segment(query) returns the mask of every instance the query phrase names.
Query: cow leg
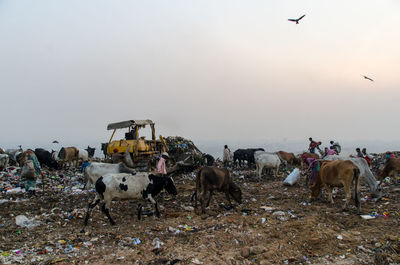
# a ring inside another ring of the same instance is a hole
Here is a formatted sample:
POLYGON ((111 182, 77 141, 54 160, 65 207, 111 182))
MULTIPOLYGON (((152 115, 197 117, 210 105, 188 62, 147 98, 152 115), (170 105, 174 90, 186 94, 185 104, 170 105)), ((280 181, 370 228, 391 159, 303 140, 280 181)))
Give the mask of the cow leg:
POLYGON ((209 196, 206 207, 210 207, 209 206, 213 192, 214 191, 210 190, 209 195, 209 196))
POLYGON ((277 165, 275 174, 275 178, 277 178, 279 171, 279 169, 280 165, 277 165))
POLYGON ((347 207, 350 202, 352 196, 351 187, 350 189, 351 183, 344 183, 344 188, 346 199, 345 203, 343 207, 343 210, 346 210, 347 207))
POLYGON ((101 200, 96 197, 93 202, 88 204, 88 207, 86 215, 84 222, 84 226, 81 231, 81 233, 84 233, 84 230, 88 223, 88 222, 90 215, 90 214, 93 209, 100 201, 101 200))
POLYGON ((138 212, 137 214, 138 220, 141 220, 141 214, 143 206, 140 204, 139 204, 137 208, 138 212))
POLYGON ((226 198, 228 202, 229 207, 233 208, 231 207, 233 207, 232 204, 230 200, 230 196, 229 191, 227 191, 225 192, 226 198))
POLYGON ((113 225, 117 225, 116 224, 112 218, 111 217, 109 211, 109 207, 106 206, 106 203, 103 203, 102 208, 103 213, 105 213, 105 214, 109 220, 111 224, 111 225, 115 226, 113 225))
POLYGON ((156 217, 158 217, 159 219, 160 215, 157 202, 153 199, 151 195, 148 195, 148 200, 154 205, 155 209, 155 213, 156 217))
POLYGON ((200 195, 200 199, 201 211, 204 215, 205 211, 206 205, 205 200, 205 191, 203 191, 205 190, 201 191, 200 195))
POLYGON ((324 186, 327 191, 328 195, 328 199, 332 205, 334 203, 333 198, 332 191, 332 187, 328 186, 330 185, 325 184, 324 186))

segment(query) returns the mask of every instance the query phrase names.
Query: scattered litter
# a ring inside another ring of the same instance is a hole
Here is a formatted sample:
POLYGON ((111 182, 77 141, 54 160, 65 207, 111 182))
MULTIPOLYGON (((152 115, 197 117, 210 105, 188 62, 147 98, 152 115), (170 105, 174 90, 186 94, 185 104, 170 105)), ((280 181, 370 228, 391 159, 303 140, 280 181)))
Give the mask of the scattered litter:
POLYGON ((292 186, 293 185, 299 180, 301 176, 299 168, 295 168, 286 178, 283 183, 286 185, 292 186))
POLYGON ((361 218, 367 220, 371 219, 375 219, 376 217, 377 216, 367 215, 360 215, 361 218))
POLYGON ((343 236, 342 235, 339 235, 338 234, 337 239, 342 240, 343 238, 343 236))
POLYGON ((17 215, 15 219, 16 225, 21 227, 25 227, 29 229, 31 229, 35 227, 40 225, 40 221, 35 220, 35 218, 28 219, 25 215, 17 215))

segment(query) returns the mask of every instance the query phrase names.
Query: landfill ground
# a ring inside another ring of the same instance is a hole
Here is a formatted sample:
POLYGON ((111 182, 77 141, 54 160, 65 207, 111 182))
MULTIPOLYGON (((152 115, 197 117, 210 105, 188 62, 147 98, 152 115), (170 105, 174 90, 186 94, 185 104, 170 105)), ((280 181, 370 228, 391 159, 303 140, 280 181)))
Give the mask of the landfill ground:
MULTIPOLYGON (((196 214, 191 208, 190 198, 194 189, 194 172, 174 177, 179 194, 174 197, 164 192, 157 197, 162 217, 144 216, 141 221, 137 221, 137 201, 113 202, 110 214, 118 225, 112 226, 97 206, 84 233, 80 233, 87 204, 87 193, 92 199, 95 193, 82 191, 82 175, 71 171, 50 173, 43 192, 40 187, 35 197, 24 193, 1 192, 0 217, 0 264, 7 264, 398 264, 400 260, 400 223, 400 185, 393 183, 383 183, 383 199, 377 202, 372 201, 366 187, 361 187, 361 214, 374 216, 369 220, 362 219, 355 211, 354 202, 346 213, 342 211, 344 191, 340 188, 334 196, 335 205, 328 204, 325 191, 319 200, 308 203, 310 193, 303 180, 293 186, 282 186, 287 171, 277 177, 265 176, 260 182, 254 175, 254 170, 234 170, 232 175, 243 191, 243 203, 235 206, 233 210, 226 210, 221 204, 227 205, 224 194, 215 194, 205 215, 196 214), (24 215, 28 218, 34 218, 41 223, 31 229, 16 226, 17 215, 24 215)), ((153 211, 151 203, 146 203, 146 211, 153 211)), ((3 185, 10 176, 1 175, 3 185)))

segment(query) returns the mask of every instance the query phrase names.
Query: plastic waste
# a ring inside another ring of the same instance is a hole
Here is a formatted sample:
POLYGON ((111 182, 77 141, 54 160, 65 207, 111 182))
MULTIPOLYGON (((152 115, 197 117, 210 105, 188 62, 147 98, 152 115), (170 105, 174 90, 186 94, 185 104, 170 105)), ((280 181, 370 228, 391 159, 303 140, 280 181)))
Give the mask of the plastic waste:
POLYGON ((133 240, 133 244, 136 245, 140 244, 141 242, 142 241, 138 238, 134 238, 133 240))
POLYGON ((154 247, 155 248, 161 248, 162 244, 163 245, 165 244, 159 240, 160 239, 156 237, 156 238, 153 239, 152 244, 154 247))
POLYGON ((24 215, 20 215, 16 216, 16 225, 22 227, 28 227, 26 228, 31 229, 35 227, 40 225, 40 221, 38 221, 33 218, 29 219, 24 215))
POLYGON ((286 185, 290 185, 291 186, 297 182, 300 178, 301 177, 299 168, 295 168, 287 177, 284 181, 283 183, 286 185))

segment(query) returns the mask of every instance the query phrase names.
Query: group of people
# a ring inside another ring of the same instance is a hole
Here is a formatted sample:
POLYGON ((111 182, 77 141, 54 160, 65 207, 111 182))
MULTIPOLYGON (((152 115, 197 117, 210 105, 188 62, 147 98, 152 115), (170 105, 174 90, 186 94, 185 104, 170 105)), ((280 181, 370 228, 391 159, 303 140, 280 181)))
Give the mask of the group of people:
POLYGON ((341 147, 339 143, 332 140, 330 142, 330 147, 325 147, 324 151, 322 151, 320 145, 321 147, 322 142, 320 141, 314 141, 310 136, 309 140, 310 142, 308 150, 311 153, 316 153, 317 149, 322 156, 332 155, 336 155, 340 154, 341 150, 341 147))

